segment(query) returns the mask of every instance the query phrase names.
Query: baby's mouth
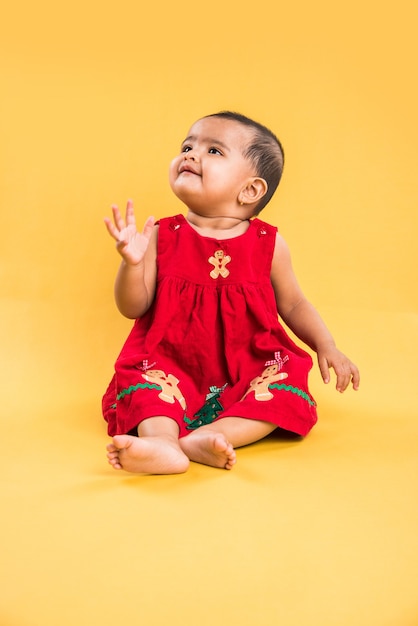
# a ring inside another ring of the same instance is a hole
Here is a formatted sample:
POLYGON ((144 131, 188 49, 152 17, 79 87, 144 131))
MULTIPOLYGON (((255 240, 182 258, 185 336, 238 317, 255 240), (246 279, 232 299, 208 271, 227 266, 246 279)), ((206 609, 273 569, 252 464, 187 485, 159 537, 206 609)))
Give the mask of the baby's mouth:
POLYGON ((198 171, 195 170, 192 166, 188 165, 181 165, 179 169, 179 174, 185 173, 189 174, 200 175, 198 171))

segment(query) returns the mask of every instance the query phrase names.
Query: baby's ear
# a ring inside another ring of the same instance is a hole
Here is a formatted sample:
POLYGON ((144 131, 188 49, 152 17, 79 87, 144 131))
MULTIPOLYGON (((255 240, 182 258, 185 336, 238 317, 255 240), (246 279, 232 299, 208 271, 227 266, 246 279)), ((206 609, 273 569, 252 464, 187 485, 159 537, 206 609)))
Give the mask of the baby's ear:
POLYGON ((238 202, 246 205, 258 203, 261 199, 267 192, 268 186, 264 178, 258 177, 254 177, 249 179, 246 186, 240 191, 238 198, 238 202))

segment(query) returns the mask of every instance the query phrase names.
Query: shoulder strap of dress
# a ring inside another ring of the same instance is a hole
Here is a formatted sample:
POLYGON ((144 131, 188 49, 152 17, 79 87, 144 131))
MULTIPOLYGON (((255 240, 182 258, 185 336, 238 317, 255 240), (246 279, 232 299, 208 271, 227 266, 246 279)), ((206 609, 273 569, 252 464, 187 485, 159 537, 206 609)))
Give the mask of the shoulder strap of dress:
POLYGON ((263 221, 258 218, 254 218, 251 222, 252 226, 258 237, 262 238, 266 236, 266 235, 275 236, 277 232, 277 227, 269 224, 263 221))
POLYGON ((156 221, 156 225, 165 228, 169 228, 174 231, 178 229, 184 223, 185 219, 182 214, 178 214, 170 217, 161 218, 156 221))

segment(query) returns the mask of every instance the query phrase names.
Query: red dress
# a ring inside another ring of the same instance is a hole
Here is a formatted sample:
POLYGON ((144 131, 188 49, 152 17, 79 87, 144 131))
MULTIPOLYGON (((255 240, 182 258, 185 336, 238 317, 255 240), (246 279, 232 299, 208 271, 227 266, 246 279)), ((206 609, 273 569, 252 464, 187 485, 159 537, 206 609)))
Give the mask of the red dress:
POLYGON ((159 220, 157 263, 157 289, 153 304, 143 317, 137 319, 116 362, 114 376, 103 399, 103 411, 110 435, 129 433, 144 419, 154 416, 168 416, 179 424, 181 438, 202 425, 230 416, 266 421, 303 436, 308 433, 317 420, 316 405, 308 391, 307 378, 312 365, 312 358, 289 338, 278 320, 275 298, 270 278, 271 266, 277 229, 255 218, 244 234, 231 239, 221 240, 200 236, 181 215, 159 220))

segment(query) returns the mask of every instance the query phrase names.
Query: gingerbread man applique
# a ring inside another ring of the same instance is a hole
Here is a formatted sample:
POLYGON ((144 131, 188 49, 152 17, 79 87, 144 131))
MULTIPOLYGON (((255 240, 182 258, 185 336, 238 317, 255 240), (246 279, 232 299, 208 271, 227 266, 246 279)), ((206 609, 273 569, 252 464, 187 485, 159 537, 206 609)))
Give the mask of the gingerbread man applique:
POLYGON ((284 364, 289 358, 289 356, 281 357, 280 352, 276 352, 274 360, 268 361, 265 364, 265 368, 261 375, 252 380, 249 388, 243 397, 242 400, 250 393, 254 391, 256 401, 268 401, 274 397, 268 386, 280 380, 287 378, 288 374, 284 372, 280 372, 284 364))
POLYGON ((179 380, 171 374, 166 375, 164 371, 160 370, 148 370, 146 373, 142 374, 143 378, 149 382, 152 382, 160 386, 162 391, 159 395, 160 399, 173 405, 176 399, 182 408, 186 410, 186 402, 178 386, 179 380))
POLYGON ((214 279, 216 279, 220 276, 226 278, 230 273, 226 266, 231 260, 230 256, 225 254, 223 250, 220 249, 215 251, 214 255, 207 260, 214 266, 214 269, 210 272, 210 276, 214 279))

